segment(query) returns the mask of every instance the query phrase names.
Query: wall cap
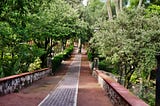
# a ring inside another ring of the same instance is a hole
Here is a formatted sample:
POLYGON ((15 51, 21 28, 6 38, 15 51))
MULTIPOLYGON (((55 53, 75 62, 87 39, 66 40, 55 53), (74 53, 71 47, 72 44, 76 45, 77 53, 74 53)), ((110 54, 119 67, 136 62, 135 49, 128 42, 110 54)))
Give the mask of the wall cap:
POLYGON ((16 78, 28 75, 39 72, 44 71, 46 71, 50 68, 42 68, 44 69, 37 70, 30 72, 23 73, 15 75, 9 76, 8 77, 0 78, 0 82, 7 81, 5 80, 10 80, 16 78))
POLYGON ((95 71, 99 77, 100 76, 107 84, 109 84, 110 87, 118 94, 128 103, 132 106, 150 106, 144 102, 144 101, 140 99, 132 93, 127 89, 115 81, 115 80, 108 76, 106 74, 99 70, 95 70, 95 71))

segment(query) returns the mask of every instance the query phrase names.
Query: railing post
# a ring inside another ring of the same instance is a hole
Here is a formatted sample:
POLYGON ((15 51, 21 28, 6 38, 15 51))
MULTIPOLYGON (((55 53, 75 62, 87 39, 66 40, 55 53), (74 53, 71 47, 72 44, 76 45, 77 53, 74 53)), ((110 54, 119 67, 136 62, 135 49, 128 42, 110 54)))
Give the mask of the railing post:
POLYGON ((156 76, 156 101, 155 106, 160 106, 160 53, 157 53, 155 57, 156 57, 157 61, 157 65, 156 76))
POLYGON ((94 58, 94 63, 93 61, 94 67, 93 65, 94 70, 98 69, 99 60, 96 56, 96 58, 94 58))

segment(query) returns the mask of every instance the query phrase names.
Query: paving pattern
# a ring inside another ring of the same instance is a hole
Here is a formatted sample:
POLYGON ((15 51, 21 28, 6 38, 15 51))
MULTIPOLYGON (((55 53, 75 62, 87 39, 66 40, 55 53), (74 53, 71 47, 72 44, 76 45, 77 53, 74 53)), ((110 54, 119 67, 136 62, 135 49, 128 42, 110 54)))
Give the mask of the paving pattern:
POLYGON ((68 71, 64 77, 59 83, 56 89, 48 94, 48 96, 37 106, 76 106, 77 104, 77 100, 78 86, 79 78, 81 63, 81 54, 76 54, 72 63, 71 64, 69 69, 68 70, 68 71))

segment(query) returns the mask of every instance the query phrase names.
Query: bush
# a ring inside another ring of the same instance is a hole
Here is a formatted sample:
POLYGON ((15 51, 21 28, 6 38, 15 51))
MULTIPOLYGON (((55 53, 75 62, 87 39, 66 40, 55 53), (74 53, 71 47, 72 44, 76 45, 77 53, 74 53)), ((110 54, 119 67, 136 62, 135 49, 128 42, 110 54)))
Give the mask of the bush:
POLYGON ((40 65, 42 62, 39 57, 37 58, 36 59, 33 63, 30 64, 28 69, 29 73, 31 71, 37 70, 35 69, 40 69, 41 68, 40 65))
POLYGON ((106 66, 107 68, 106 63, 105 61, 100 61, 98 65, 98 67, 101 71, 102 70, 106 71, 106 66))
POLYGON ((88 51, 87 53, 89 62, 90 61, 93 61, 93 57, 94 58, 92 53, 88 51))
POLYGON ((117 74, 118 73, 117 69, 118 70, 116 66, 105 60, 103 60, 99 62, 98 67, 101 71, 102 70, 113 73, 113 74, 117 74))
POLYGON ((56 70, 61 63, 63 59, 63 54, 61 54, 54 56, 54 58, 52 60, 52 70, 56 70))
POLYGON ((68 48, 64 50, 62 54, 63 54, 63 59, 65 60, 70 57, 71 54, 74 48, 75 47, 72 46, 68 47, 68 48))
POLYGON ((74 46, 71 46, 66 49, 61 53, 53 57, 52 62, 52 70, 56 70, 61 64, 62 60, 64 60, 70 57, 71 54, 74 48, 72 47, 74 46))

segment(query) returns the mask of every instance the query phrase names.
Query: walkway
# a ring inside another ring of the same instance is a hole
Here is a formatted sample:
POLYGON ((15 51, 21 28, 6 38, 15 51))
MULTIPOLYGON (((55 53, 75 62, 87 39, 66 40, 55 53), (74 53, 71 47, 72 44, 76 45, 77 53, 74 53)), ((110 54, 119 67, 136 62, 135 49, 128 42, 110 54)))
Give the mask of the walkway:
POLYGON ((96 79, 91 76, 91 71, 89 67, 89 63, 87 59, 86 51, 82 50, 82 54, 73 53, 72 58, 66 61, 64 61, 61 67, 58 71, 55 76, 49 76, 37 81, 30 86, 24 89, 23 89, 17 93, 14 93, 10 94, 0 97, 0 106, 38 106, 36 105, 43 106, 113 106, 103 90, 97 82, 96 79))
POLYGON ((57 88, 46 97, 39 105, 40 106, 76 106, 77 101, 78 85, 79 74, 80 70, 81 60, 81 56, 80 54, 76 54, 74 59, 68 71, 62 81, 59 82, 61 83, 59 83, 57 88))
POLYGON ((85 54, 85 50, 83 54, 82 52, 82 56, 81 69, 79 80, 79 84, 78 97, 77 105, 80 106, 113 106, 109 98, 106 96, 104 91, 97 82, 97 80, 92 76, 91 75, 91 71, 89 67, 89 63, 87 59, 87 55, 85 54))
POLYGON ((89 63, 87 60, 87 55, 84 54, 87 53, 83 50, 82 56, 81 54, 76 54, 72 63, 71 64, 69 69, 62 81, 60 81, 60 82, 55 90, 48 95, 39 105, 40 106, 80 106, 112 106, 111 102, 110 102, 109 98, 106 97, 104 92, 97 82, 96 79, 91 76, 91 72, 89 68, 89 63), (81 63, 81 59, 82 57, 82 61, 81 63), (80 82, 79 80, 80 77, 80 82), (78 95, 78 100, 77 98, 78 95))

